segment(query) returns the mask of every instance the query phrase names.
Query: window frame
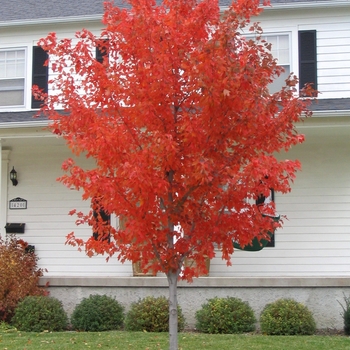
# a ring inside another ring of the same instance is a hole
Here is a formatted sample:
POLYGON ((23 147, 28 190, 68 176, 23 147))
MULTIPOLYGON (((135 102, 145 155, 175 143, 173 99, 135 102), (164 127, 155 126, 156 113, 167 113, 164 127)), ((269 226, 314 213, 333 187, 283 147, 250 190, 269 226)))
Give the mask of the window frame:
MULTIPOLYGON (((287 66, 287 65, 291 66, 292 64, 292 58, 291 53, 292 49, 291 40, 291 35, 292 35, 291 31, 286 31, 288 32, 263 32, 261 36, 262 40, 268 41, 266 39, 266 38, 271 37, 276 37, 287 36, 288 38, 288 58, 289 64, 279 64, 278 62, 278 65, 283 66, 287 66)), ((278 58, 277 59, 278 61, 278 58)))
MULTIPOLYGON (((277 31, 279 32, 271 31, 263 32, 261 36, 262 39, 268 42, 265 38, 272 37, 287 36, 288 38, 288 64, 280 64, 275 56, 273 56, 277 61, 277 65, 283 67, 288 66, 289 68, 289 72, 286 77, 294 71, 293 68, 293 57, 292 53, 293 49, 292 42, 292 36, 293 34, 291 30, 287 30, 289 31, 277 31)), ((286 72, 279 77, 276 77, 274 82, 275 82, 285 74, 286 72)), ((272 54, 273 49, 273 45, 270 52, 272 54)), ((278 90, 275 90, 278 91, 282 88, 282 84, 278 90)), ((275 91, 272 91, 272 93, 275 92, 275 91)))
MULTIPOLYGON (((243 36, 248 40, 256 38, 259 36, 264 40, 268 37, 288 36, 288 45, 289 51, 288 56, 289 64, 287 65, 283 64, 279 64, 277 58, 277 65, 280 66, 289 66, 289 71, 288 75, 296 70, 292 69, 295 65, 293 53, 293 41, 294 33, 292 28, 288 27, 288 29, 281 31, 268 30, 263 32, 261 35, 255 34, 250 34, 243 36)), ((278 91, 282 88, 282 84, 278 90, 275 90, 278 91)), ((280 77, 276 77, 275 80, 280 78, 281 76, 280 77)), ((272 49, 270 52, 272 55, 272 49)), ((275 92, 275 91, 270 92, 272 93, 275 92)), ((275 58, 277 57, 272 56, 275 58)))
POLYGON ((14 46, 8 46, 0 47, 0 52, 19 51, 24 51, 24 67, 23 77, 5 78, 0 78, 0 80, 21 79, 23 79, 23 103, 21 104, 3 105, 0 104, 0 110, 13 109, 23 109, 25 108, 27 104, 28 86, 28 65, 29 61, 28 52, 28 46, 26 45, 18 45, 14 46))

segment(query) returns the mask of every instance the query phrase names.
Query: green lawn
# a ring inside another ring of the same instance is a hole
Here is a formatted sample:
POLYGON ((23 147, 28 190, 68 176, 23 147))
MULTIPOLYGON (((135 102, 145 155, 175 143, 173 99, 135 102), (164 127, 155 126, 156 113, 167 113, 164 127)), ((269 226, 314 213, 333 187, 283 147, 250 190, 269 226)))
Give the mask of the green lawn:
MULTIPOLYGON (((48 350, 61 349, 65 350, 96 349, 106 349, 167 350, 168 346, 168 333, 154 333, 130 332, 118 331, 97 333, 73 332, 51 333, 31 333, 12 331, 0 332, 0 350, 30 350, 43 349, 48 350)), ((211 349, 216 350, 319 350, 343 350, 350 349, 350 337, 342 336, 273 336, 253 335, 249 334, 245 335, 211 335, 195 333, 181 333, 179 336, 179 349, 186 350, 211 349)))

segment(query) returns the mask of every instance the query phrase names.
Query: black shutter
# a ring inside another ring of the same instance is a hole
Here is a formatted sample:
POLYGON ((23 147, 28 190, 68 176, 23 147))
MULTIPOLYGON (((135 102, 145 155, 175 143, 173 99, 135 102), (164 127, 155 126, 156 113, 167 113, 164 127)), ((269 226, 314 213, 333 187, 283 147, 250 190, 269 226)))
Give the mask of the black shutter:
MULTIPOLYGON (((48 58, 48 53, 40 47, 34 45, 33 50, 33 58, 32 81, 32 85, 36 85, 46 93, 48 92, 48 67, 43 65, 48 58)), ((32 95, 32 108, 40 108, 42 101, 36 100, 32 95)))
MULTIPOLYGON (((260 194, 256 200, 256 205, 263 205, 265 203, 266 197, 261 194, 261 196, 260 194)), ((275 247, 275 234, 273 234, 269 242, 267 243, 266 247, 275 247)), ((274 189, 271 189, 270 196, 271 201, 275 201, 274 189)))
POLYGON ((108 56, 108 40, 102 40, 100 46, 96 47, 96 59, 99 63, 103 63, 103 58, 106 56, 108 56))
POLYGON ((96 60, 100 63, 104 62, 103 61, 104 53, 102 53, 102 52, 97 46, 96 51, 96 60))
MULTIPOLYGON (((103 209, 101 209, 98 214, 96 211, 93 211, 93 215, 96 220, 99 216, 101 221, 102 220, 106 225, 108 225, 110 224, 110 214, 106 213, 103 209)), ((93 236, 95 240, 98 240, 99 238, 98 232, 93 232, 93 236)), ((108 240, 109 243, 110 239, 110 236, 109 234, 107 238, 104 238, 104 240, 108 240)))
POLYGON ((312 83, 314 89, 317 89, 317 69, 316 30, 312 30, 308 31, 299 31, 299 89, 303 88, 306 83, 312 83))
POLYGON ((271 247, 271 248, 275 247, 275 232, 271 237, 270 241, 267 243, 266 247, 271 247))
MULTIPOLYGON (((266 247, 275 247, 275 233, 274 233, 271 238, 269 242, 267 243, 266 247)), ((275 198, 274 189, 271 189, 271 199, 274 203, 275 202, 275 198)))

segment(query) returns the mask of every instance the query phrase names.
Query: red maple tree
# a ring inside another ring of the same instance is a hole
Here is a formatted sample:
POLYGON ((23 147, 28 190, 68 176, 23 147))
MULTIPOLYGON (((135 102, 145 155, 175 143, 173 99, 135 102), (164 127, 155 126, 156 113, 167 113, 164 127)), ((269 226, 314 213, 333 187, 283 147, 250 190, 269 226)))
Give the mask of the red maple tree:
POLYGON ((68 186, 83 190, 83 199, 92 199, 94 212, 112 213, 127 218, 125 228, 113 228, 101 216, 91 213, 78 213, 78 223, 89 223, 99 235, 84 241, 69 233, 67 240, 69 244, 84 247, 88 255, 99 254, 116 255, 119 260, 141 261, 144 270, 163 271, 169 280, 170 348, 177 349, 177 309, 176 286, 179 278, 189 280, 205 271, 205 257, 214 258, 214 245, 229 265, 233 249, 233 240, 245 247, 255 238, 266 239, 269 232, 282 224, 269 218, 274 215, 273 203, 263 206, 265 216, 255 201, 261 195, 268 195, 271 188, 282 193, 290 191, 290 184, 300 166, 298 161, 276 160, 274 153, 302 142, 304 137, 298 134, 294 125, 306 110, 306 103, 295 96, 296 77, 291 76, 279 92, 271 94, 268 86, 282 72, 269 50, 269 45, 261 37, 261 30, 257 24, 250 24, 250 18, 260 13, 259 0, 236 0, 224 13, 220 13, 218 0, 163 0, 161 5, 149 0, 128 0, 130 9, 121 9, 106 2, 103 20, 105 27, 99 38, 86 30, 76 33, 76 40, 58 40, 54 32, 38 42, 50 54, 50 64, 56 75, 50 83, 53 93, 48 96, 42 110, 50 118, 52 131, 64 138, 74 154, 94 158, 96 166, 92 169, 82 169, 69 158, 62 166, 67 173, 60 180, 68 186), (97 47, 102 54, 103 60, 96 60, 91 47, 97 47), (184 258, 195 259, 195 266, 184 268, 184 258))

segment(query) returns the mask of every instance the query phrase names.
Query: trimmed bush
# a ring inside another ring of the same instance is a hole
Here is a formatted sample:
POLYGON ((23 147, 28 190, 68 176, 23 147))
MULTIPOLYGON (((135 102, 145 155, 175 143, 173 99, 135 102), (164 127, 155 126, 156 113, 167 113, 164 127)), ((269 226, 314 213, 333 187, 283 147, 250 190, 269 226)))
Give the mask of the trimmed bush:
MULTIPOLYGON (((125 322, 125 326, 126 330, 131 331, 163 332, 169 332, 169 301, 163 296, 157 298, 150 296, 143 299, 141 299, 137 302, 132 304, 130 310, 127 314, 125 322)), ((185 324, 185 320, 181 309, 178 305, 178 331, 183 331, 185 324)))
POLYGON ((343 311, 341 314, 343 318, 344 324, 344 332, 346 335, 350 335, 350 297, 346 297, 344 294, 344 298, 345 306, 344 306, 340 303, 339 303, 341 306, 343 310, 343 311))
POLYGON ((244 302, 240 299, 232 297, 222 298, 215 297, 217 298, 209 299, 207 303, 203 304, 201 309, 197 311, 195 315, 196 319, 196 328, 201 332, 205 333, 218 334, 218 333, 227 334, 241 333, 254 331, 256 319, 253 311, 247 302, 244 302))
POLYGON ((311 335, 315 333, 316 329, 316 324, 312 314, 306 306, 292 299, 280 299, 270 304, 266 305, 260 316, 260 324, 262 333, 269 335, 311 335))
MULTIPOLYGON (((3 321, 0 321, 0 333, 3 332, 8 332, 12 330, 16 331, 16 328, 15 328, 7 323, 3 321)), ((0 343, 1 341, 1 335, 0 337, 0 343)))
POLYGON ((5 239, 0 238, 0 321, 10 322, 13 315, 14 311, 20 300, 29 295, 46 295, 49 293, 44 289, 38 287, 39 278, 43 275, 44 270, 37 267, 38 258, 33 251, 28 250, 28 244, 22 240, 17 240, 15 236, 7 234, 5 239))
POLYGON ((45 296, 28 296, 21 301, 18 305, 11 323, 20 331, 34 332, 51 331, 62 331, 67 329, 68 321, 67 315, 62 306, 62 303, 56 298, 45 296))
POLYGON ((84 298, 75 308, 71 317, 71 324, 74 329, 81 331, 94 331, 92 332, 114 330, 120 329, 123 324, 124 318, 124 308, 114 298, 104 295, 90 295, 88 298, 84 298))

